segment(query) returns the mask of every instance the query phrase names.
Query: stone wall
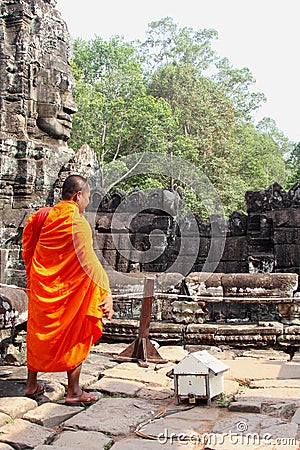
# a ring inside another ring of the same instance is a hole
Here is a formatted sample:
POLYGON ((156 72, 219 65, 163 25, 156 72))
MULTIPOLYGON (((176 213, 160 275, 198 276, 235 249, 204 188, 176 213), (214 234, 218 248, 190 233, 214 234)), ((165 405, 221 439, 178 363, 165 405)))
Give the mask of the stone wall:
POLYGON ((89 213, 89 220, 95 231, 95 244, 97 250, 109 267, 122 272, 140 271, 145 272, 153 272, 176 271, 185 275, 189 272, 202 272, 209 257, 215 265, 215 271, 225 273, 246 273, 291 272, 300 274, 300 183, 295 184, 287 193, 276 183, 265 190, 245 193, 247 214, 237 211, 233 212, 224 225, 222 218, 214 216, 204 222, 195 214, 197 228, 191 232, 184 229, 184 219, 180 218, 180 203, 176 193, 164 190, 154 189, 149 192, 135 191, 128 196, 118 190, 105 197, 97 211, 89 213), (152 251, 152 261, 144 261, 141 255, 134 250, 142 252, 152 251), (214 260, 214 249, 218 249, 224 243, 224 249, 219 258, 214 260), (173 196, 174 209, 166 208, 165 204, 173 196), (214 235, 211 234, 214 226, 214 235))

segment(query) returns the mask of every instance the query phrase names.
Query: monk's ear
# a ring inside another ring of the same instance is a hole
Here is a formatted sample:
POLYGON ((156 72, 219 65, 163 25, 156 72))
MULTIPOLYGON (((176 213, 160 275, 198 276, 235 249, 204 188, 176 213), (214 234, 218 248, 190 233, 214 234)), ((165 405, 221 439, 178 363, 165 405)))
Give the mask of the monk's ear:
POLYGON ((81 193, 81 191, 77 191, 79 192, 76 192, 72 198, 73 201, 76 202, 79 200, 81 193))

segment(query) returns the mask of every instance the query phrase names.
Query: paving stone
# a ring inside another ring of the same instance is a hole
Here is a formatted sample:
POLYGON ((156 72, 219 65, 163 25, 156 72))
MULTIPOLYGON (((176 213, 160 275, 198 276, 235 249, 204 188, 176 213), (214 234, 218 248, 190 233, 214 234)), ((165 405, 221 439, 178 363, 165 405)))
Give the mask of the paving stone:
POLYGON ((9 416, 13 419, 18 418, 22 418, 24 414, 33 409, 37 407, 38 403, 34 400, 25 397, 2 397, 0 400, 0 411, 9 416))
POLYGON ((266 388, 264 389, 247 389, 240 391, 238 396, 238 400, 248 401, 252 400, 269 401, 276 399, 276 402, 287 402, 296 401, 300 399, 300 389, 298 388, 293 389, 289 388, 266 388))
POLYGON ((114 367, 117 363, 115 360, 115 362, 111 361, 109 357, 104 355, 102 355, 95 353, 90 353, 86 360, 84 362, 82 366, 81 373, 81 375, 87 375, 96 377, 98 379, 104 372, 107 369, 114 367))
POLYGON ((167 440, 168 438, 178 436, 178 437, 183 436, 188 439, 197 436, 201 435, 211 428, 213 423, 219 417, 219 412, 215 408, 203 407, 198 406, 193 408, 189 408, 183 411, 181 410, 168 411, 165 416, 163 416, 157 419, 153 419, 151 422, 144 425, 138 430, 144 434, 159 438, 161 440, 167 440), (208 424, 211 420, 212 424, 208 424))
POLYGON ((73 450, 73 447, 69 447, 65 446, 64 447, 53 445, 51 443, 51 446, 47 445, 41 445, 37 446, 34 450, 66 450, 73 450))
POLYGON ((249 401, 243 401, 241 402, 234 402, 229 405, 228 408, 229 411, 241 412, 256 413, 260 413, 261 409, 261 402, 249 401))
POLYGON ((0 413, 0 427, 4 425, 10 421, 13 419, 8 415, 4 413, 0 413))
POLYGON ((233 380, 229 380, 225 379, 224 382, 224 394, 228 395, 232 394, 236 394, 238 391, 240 387, 239 383, 238 382, 233 380))
POLYGON ((0 365, 0 374, 1 372, 0 378, 6 379, 25 380, 26 380, 27 376, 27 370, 26 366, 22 366, 4 365, 0 365))
POLYGON ((249 385, 250 388, 292 388, 292 389, 296 388, 300 388, 300 378, 299 380, 295 379, 287 379, 283 380, 279 379, 275 379, 273 380, 258 380, 252 381, 249 385))
POLYGON ((9 445, 4 443, 0 443, 0 450, 14 450, 13 447, 12 447, 9 445))
POLYGON ((126 380, 116 379, 104 376, 104 377, 95 383, 89 386, 87 390, 93 390, 102 392, 107 393, 112 395, 117 394, 125 395, 129 397, 134 397, 139 390, 144 387, 144 384, 133 380, 126 380))
POLYGON ((8 443, 15 448, 22 450, 34 449, 36 447, 41 444, 46 444, 50 442, 55 435, 55 432, 51 429, 50 429, 34 424, 22 419, 17 419, 10 423, 1 427, 1 432, 0 436, 1 442, 5 442, 8 443))
POLYGON ((300 423, 300 408, 297 408, 292 418, 291 417, 291 422, 295 423, 299 425, 300 423))
POLYGON ((23 416, 24 419, 28 420, 33 423, 47 427, 52 428, 64 422, 85 409, 82 407, 75 407, 62 405, 51 403, 45 403, 30 411, 23 416))
POLYGON ((103 353, 101 354, 113 356, 114 355, 118 355, 124 350, 128 347, 128 343, 107 343, 100 341, 99 344, 95 344, 92 348, 92 352, 103 353))
POLYGON ((291 419, 295 412, 298 407, 300 407, 300 401, 296 402, 282 401, 278 401, 277 403, 276 399, 272 399, 271 401, 263 402, 261 402, 261 412, 264 414, 268 414, 273 416, 280 417, 287 419, 291 419))
POLYGON ((173 388, 173 380, 166 376, 166 373, 170 371, 174 367, 174 363, 160 365, 156 365, 150 362, 148 368, 144 368, 140 367, 135 363, 124 362, 112 368, 105 371, 104 375, 109 377, 116 378, 139 381, 145 383, 153 383, 154 385, 161 386, 168 388, 173 388))
POLYGON ((174 391, 170 389, 164 389, 160 387, 150 386, 152 387, 146 387, 141 389, 137 391, 136 397, 144 399, 155 400, 162 400, 174 397, 174 391))
POLYGON ((246 433, 256 433, 260 430, 260 426, 263 420, 267 420, 268 416, 253 414, 247 414, 243 415, 239 415, 216 422, 212 430, 213 433, 218 434, 235 433, 239 434, 246 433))
POLYGON ((291 438, 296 439, 297 434, 298 430, 298 424, 294 423, 282 423, 274 426, 266 427, 268 428, 263 428, 260 433, 261 436, 268 435, 271 439, 286 438, 291 438))
MULTIPOLYGON (((64 431, 54 440, 53 444, 60 448, 64 448, 68 447, 74 450, 76 449, 80 450, 84 449, 93 450, 99 450, 104 448, 104 446, 109 444, 113 442, 109 437, 102 433, 91 431, 82 431, 78 430, 76 431, 64 431)), ((52 450, 52 445, 51 448, 47 450, 52 450)))
POLYGON ((129 434, 131 430, 146 419, 153 417, 159 408, 155 405, 147 401, 141 399, 123 398, 103 398, 86 410, 78 414, 64 423, 65 427, 70 427, 76 429, 103 432, 113 435, 124 435, 129 434))
POLYGON ((161 357, 171 362, 176 363, 180 361, 186 356, 190 353, 186 350, 184 350, 182 346, 161 346, 158 351, 161 357))
POLYGON ((251 350, 246 350, 242 352, 243 357, 258 359, 263 360, 268 360, 289 361, 290 359, 290 355, 282 351, 280 351, 272 349, 249 349, 251 350))
POLYGON ((172 417, 171 416, 160 419, 155 420, 139 429, 139 431, 146 435, 161 438, 166 437, 173 435, 179 435, 190 436, 194 435, 199 434, 206 431, 207 426, 204 420, 188 420, 172 417))
MULTIPOLYGON (((43 380, 51 383, 56 382, 62 384, 66 389, 67 385, 67 377, 66 373, 62 372, 58 372, 56 373, 44 373, 39 376, 39 380, 43 380)), ((88 373, 81 373, 80 380, 81 385, 86 386, 90 385, 95 382, 98 381, 98 376, 88 373)))
POLYGON ((65 393, 65 388, 61 383, 53 381, 49 382, 45 382, 44 384, 45 388, 45 392, 44 394, 40 399, 39 403, 49 402, 56 402, 60 400, 64 397, 65 393))
POLYGON ((161 442, 156 440, 136 439, 125 439, 115 443, 110 450, 142 450, 140 449, 147 450, 198 450, 193 443, 185 442, 179 443, 181 442, 172 441, 172 443, 165 443, 163 438, 161 442))
MULTIPOLYGON (((189 408, 189 407, 184 410, 183 411, 181 407, 177 412, 176 409, 171 411, 172 418, 194 421, 198 420, 205 421, 203 420, 210 421, 214 421, 218 419, 219 415, 219 411, 218 409, 206 406, 194 406, 196 407, 189 408)), ((170 417, 170 411, 167 411, 167 416, 165 417, 170 417)))
POLYGON ((241 435, 228 435, 219 434, 215 435, 208 436, 208 443, 204 446, 204 450, 269 450, 298 450, 298 446, 297 442, 290 445, 284 439, 282 442, 282 446, 279 441, 271 439, 267 436, 266 439, 262 438, 256 434, 247 436, 241 435))
MULTIPOLYGON (((288 364, 286 361, 265 361, 258 360, 251 358, 246 358, 242 357, 244 358, 240 358, 229 360, 225 360, 222 358, 219 359, 231 369, 224 373, 224 379, 229 379, 239 381, 259 380, 264 379, 278 379, 280 374, 282 370, 283 365, 288 364)), ((282 377, 283 378, 289 378, 287 377, 282 377)))

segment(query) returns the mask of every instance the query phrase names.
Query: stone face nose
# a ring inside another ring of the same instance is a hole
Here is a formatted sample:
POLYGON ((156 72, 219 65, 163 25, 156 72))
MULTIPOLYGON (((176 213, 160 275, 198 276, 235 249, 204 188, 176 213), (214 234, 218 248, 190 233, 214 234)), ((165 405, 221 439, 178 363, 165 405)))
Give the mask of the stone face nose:
POLYGON ((78 110, 75 103, 73 96, 73 95, 70 91, 66 91, 62 96, 62 108, 64 112, 70 115, 75 114, 78 110))

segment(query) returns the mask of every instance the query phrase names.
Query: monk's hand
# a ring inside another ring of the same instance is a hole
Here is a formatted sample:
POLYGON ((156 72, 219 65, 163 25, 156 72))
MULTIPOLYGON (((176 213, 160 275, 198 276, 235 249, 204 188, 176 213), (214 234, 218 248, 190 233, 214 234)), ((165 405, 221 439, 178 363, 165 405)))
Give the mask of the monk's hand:
POLYGON ((106 318, 109 320, 113 317, 114 313, 113 306, 113 300, 111 292, 110 293, 109 291, 100 304, 100 308, 101 307, 106 318))

